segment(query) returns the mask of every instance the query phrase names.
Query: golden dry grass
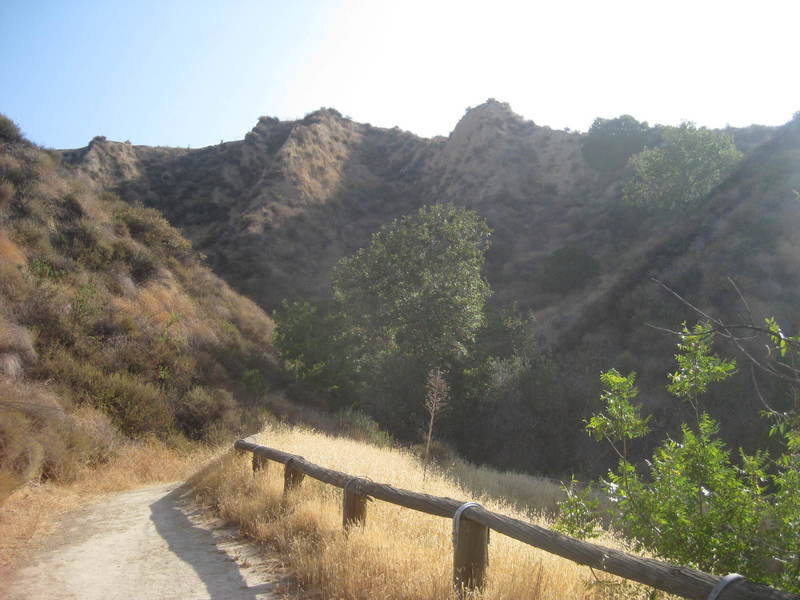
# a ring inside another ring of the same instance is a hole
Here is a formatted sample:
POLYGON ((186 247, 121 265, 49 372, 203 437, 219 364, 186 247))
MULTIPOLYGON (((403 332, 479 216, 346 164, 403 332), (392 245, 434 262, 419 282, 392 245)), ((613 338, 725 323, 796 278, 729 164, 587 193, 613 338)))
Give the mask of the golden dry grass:
POLYGON ((53 483, 29 484, 16 490, 0 506, 0 569, 7 568, 24 559, 31 548, 49 532, 60 517, 71 510, 97 500, 106 494, 158 483, 184 480, 209 461, 214 454, 213 450, 195 445, 185 450, 177 450, 155 440, 148 440, 137 444, 130 443, 121 447, 109 462, 94 469, 86 468, 75 481, 65 486, 53 483))
POLYGON ((138 289, 134 298, 116 297, 112 299, 112 303, 116 309, 133 316, 144 330, 153 335, 163 334, 168 330, 169 334, 179 339, 185 340, 190 331, 190 325, 197 321, 197 309, 194 302, 171 277, 165 277, 157 281, 153 281, 138 289))
POLYGON ((23 266, 27 264, 27 259, 20 247, 0 232, 0 260, 8 261, 10 263, 16 266, 23 266))
MULTIPOLYGON (((301 488, 285 500, 282 494, 282 470, 273 462, 264 475, 252 476, 249 453, 242 456, 229 452, 219 457, 191 480, 200 499, 213 505, 222 517, 235 522, 249 535, 284 553, 301 585, 327 598, 438 599, 452 598, 451 579, 452 560, 451 521, 378 501, 369 504, 366 526, 344 535, 341 524, 341 490, 306 478, 301 488)), ((489 509, 545 526, 552 525, 546 516, 520 511, 501 498, 486 495, 475 498, 442 472, 429 472, 424 479, 421 463, 406 451, 376 447, 299 428, 272 425, 257 438, 260 443, 301 455, 317 464, 407 489, 467 500, 476 499, 489 509)), ((644 595, 644 588, 615 581, 611 576, 600 574, 606 584, 598 585, 589 569, 495 533, 491 537, 487 588, 482 598, 492 599, 603 598, 644 595)), ((623 542, 606 533, 598 542, 616 548, 623 548, 623 542)), ((530 479, 530 493, 545 492, 543 480, 530 479)), ((504 486, 500 481, 485 487, 498 490, 504 486)), ((516 487, 522 486, 520 474, 515 476, 516 487)))

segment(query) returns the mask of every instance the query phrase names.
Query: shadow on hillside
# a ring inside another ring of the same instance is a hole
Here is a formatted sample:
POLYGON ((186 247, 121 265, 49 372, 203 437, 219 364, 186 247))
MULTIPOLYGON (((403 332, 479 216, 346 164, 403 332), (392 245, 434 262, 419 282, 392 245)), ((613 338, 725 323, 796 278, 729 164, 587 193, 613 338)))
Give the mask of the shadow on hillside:
POLYGON ((179 506, 187 491, 187 486, 180 486, 151 505, 151 519, 158 533, 168 544, 170 550, 182 560, 191 566, 205 585, 209 598, 213 600, 264 600, 273 596, 275 583, 266 583, 248 587, 236 563, 218 548, 211 531, 195 526, 179 506))

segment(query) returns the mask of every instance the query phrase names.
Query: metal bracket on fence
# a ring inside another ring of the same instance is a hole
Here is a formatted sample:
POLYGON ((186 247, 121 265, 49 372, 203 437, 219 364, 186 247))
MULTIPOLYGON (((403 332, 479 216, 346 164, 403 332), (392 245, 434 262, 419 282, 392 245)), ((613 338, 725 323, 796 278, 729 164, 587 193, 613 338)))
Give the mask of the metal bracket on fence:
POLYGON ((725 576, 717 582, 706 600, 717 600, 725 588, 732 583, 744 579, 744 576, 736 573, 732 573, 725 576))
POLYGON ((473 507, 484 508, 479 503, 473 502, 466 502, 460 506, 455 512, 453 518, 453 522, 452 541, 455 548, 458 544, 461 517, 464 511, 469 508, 475 508, 473 507))

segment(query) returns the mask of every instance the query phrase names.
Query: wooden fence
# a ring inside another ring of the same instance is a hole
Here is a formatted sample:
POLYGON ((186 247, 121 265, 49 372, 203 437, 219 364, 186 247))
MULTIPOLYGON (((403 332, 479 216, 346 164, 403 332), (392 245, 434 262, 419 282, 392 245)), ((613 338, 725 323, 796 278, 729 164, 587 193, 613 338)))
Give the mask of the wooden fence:
POLYGON ((489 511, 474 503, 409 491, 326 468, 310 462, 299 456, 242 439, 233 444, 238 451, 252 453, 252 467, 255 473, 265 468, 269 459, 284 464, 284 493, 299 487, 305 475, 343 489, 343 526, 347 528, 366 523, 366 499, 373 498, 432 515, 453 519, 454 543, 453 581, 457 590, 483 588, 488 557, 488 533, 490 529, 525 543, 576 562, 673 594, 695 600, 800 600, 799 596, 736 577, 722 578, 689 568, 633 555, 580 540, 528 523, 489 511))

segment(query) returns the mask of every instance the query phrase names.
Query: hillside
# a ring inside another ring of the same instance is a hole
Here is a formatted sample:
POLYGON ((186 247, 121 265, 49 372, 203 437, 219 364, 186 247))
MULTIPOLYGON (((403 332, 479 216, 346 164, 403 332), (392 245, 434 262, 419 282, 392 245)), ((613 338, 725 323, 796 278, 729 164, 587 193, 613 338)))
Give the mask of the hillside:
MULTIPOLYGON (((797 326, 795 227, 797 216, 793 189, 799 189, 798 120, 776 129, 756 126, 729 130, 746 159, 692 214, 664 217, 624 203, 621 188, 630 173, 627 158, 601 166, 588 152, 589 135, 542 127, 515 114, 507 104, 491 100, 467 112, 448 138, 423 139, 406 132, 357 123, 327 108, 292 122, 263 117, 242 140, 199 149, 153 148, 95 138, 87 148, 62 152, 63 159, 101 185, 113 188, 128 204, 155 207, 201 251, 216 274, 269 311, 284 298, 303 298, 325 305, 330 299, 329 272, 340 258, 367 244, 371 234, 393 219, 433 202, 450 202, 477 210, 494 230, 485 273, 495 293, 489 302, 494 310, 513 306, 535 315, 535 334, 557 371, 558 389, 539 390, 533 400, 521 380, 502 399, 481 401, 472 411, 481 425, 451 423, 450 437, 472 458, 485 461, 485 448, 509 439, 490 459, 496 464, 562 473, 578 463, 590 471, 608 462, 581 433, 580 421, 597 405, 599 371, 612 367, 641 373, 642 399, 664 431, 675 426, 680 413, 663 390, 665 372, 670 369, 675 339, 647 327, 647 323, 673 328, 698 318, 651 281, 656 276, 705 310, 728 316, 740 313, 738 297, 726 279, 733 277, 759 317, 774 314, 790 332, 797 326)), ((730 438, 746 444, 764 433, 751 422, 756 407, 744 371, 711 404, 719 417, 734 424, 730 438), (723 399, 734 391, 742 411, 726 411, 723 399)), ((659 128, 648 128, 648 144, 658 144, 659 128)), ((600 146, 600 153, 612 154, 612 146, 600 146)))
POLYGON ((535 276, 535 261, 562 245, 585 241, 591 222, 572 223, 581 206, 608 195, 611 184, 586 166, 580 153, 581 134, 554 131, 520 118, 504 104, 491 101, 468 112, 448 139, 426 140, 396 129, 389 130, 356 123, 327 108, 291 123, 263 117, 244 140, 196 150, 153 148, 96 140, 87 148, 64 152, 65 158, 105 185, 115 181, 122 198, 158 208, 191 239, 197 249, 208 256, 209 264, 235 287, 266 308, 275 308, 283 297, 326 298, 330 266, 368 241, 369 235, 391 219, 433 202, 453 202, 479 209, 495 232, 488 275, 502 302, 528 293, 535 276))
POLYGON ((82 467, 106 462, 124 439, 156 436, 178 447, 188 439, 218 440, 260 425, 263 395, 277 373, 271 342, 273 322, 251 301, 239 295, 207 268, 191 244, 155 210, 124 203, 105 187, 110 182, 79 175, 62 163, 59 153, 42 150, 21 137, 14 123, 0 116, 0 416, 0 497, 23 481, 39 478, 69 481, 82 467))
MULTIPOLYGON (((488 257, 487 276, 496 293, 496 306, 515 302, 523 309, 543 310, 539 320, 551 325, 546 308, 564 305, 564 291, 554 291, 544 267, 547 257, 561 248, 576 248, 591 254, 601 266, 590 298, 585 298, 584 289, 567 290, 568 315, 618 283, 623 267, 672 236, 672 231, 624 231, 635 242, 618 243, 619 186, 627 173, 624 168, 603 172, 588 166, 582 150, 587 134, 554 130, 523 119, 505 104, 492 100, 468 111, 448 138, 423 139, 397 129, 384 129, 351 121, 332 109, 323 109, 291 123, 263 117, 243 140, 195 150, 138 146, 96 139, 85 149, 63 152, 65 158, 105 186, 114 185, 124 199, 160 209, 208 258, 209 265, 233 286, 268 310, 277 307, 284 297, 324 301, 329 295, 328 274, 338 259, 365 245, 372 233, 391 220, 432 202, 450 202, 478 210, 493 230, 493 244, 488 257)), ((769 127, 734 131, 741 149, 751 152, 773 134, 769 127)))

